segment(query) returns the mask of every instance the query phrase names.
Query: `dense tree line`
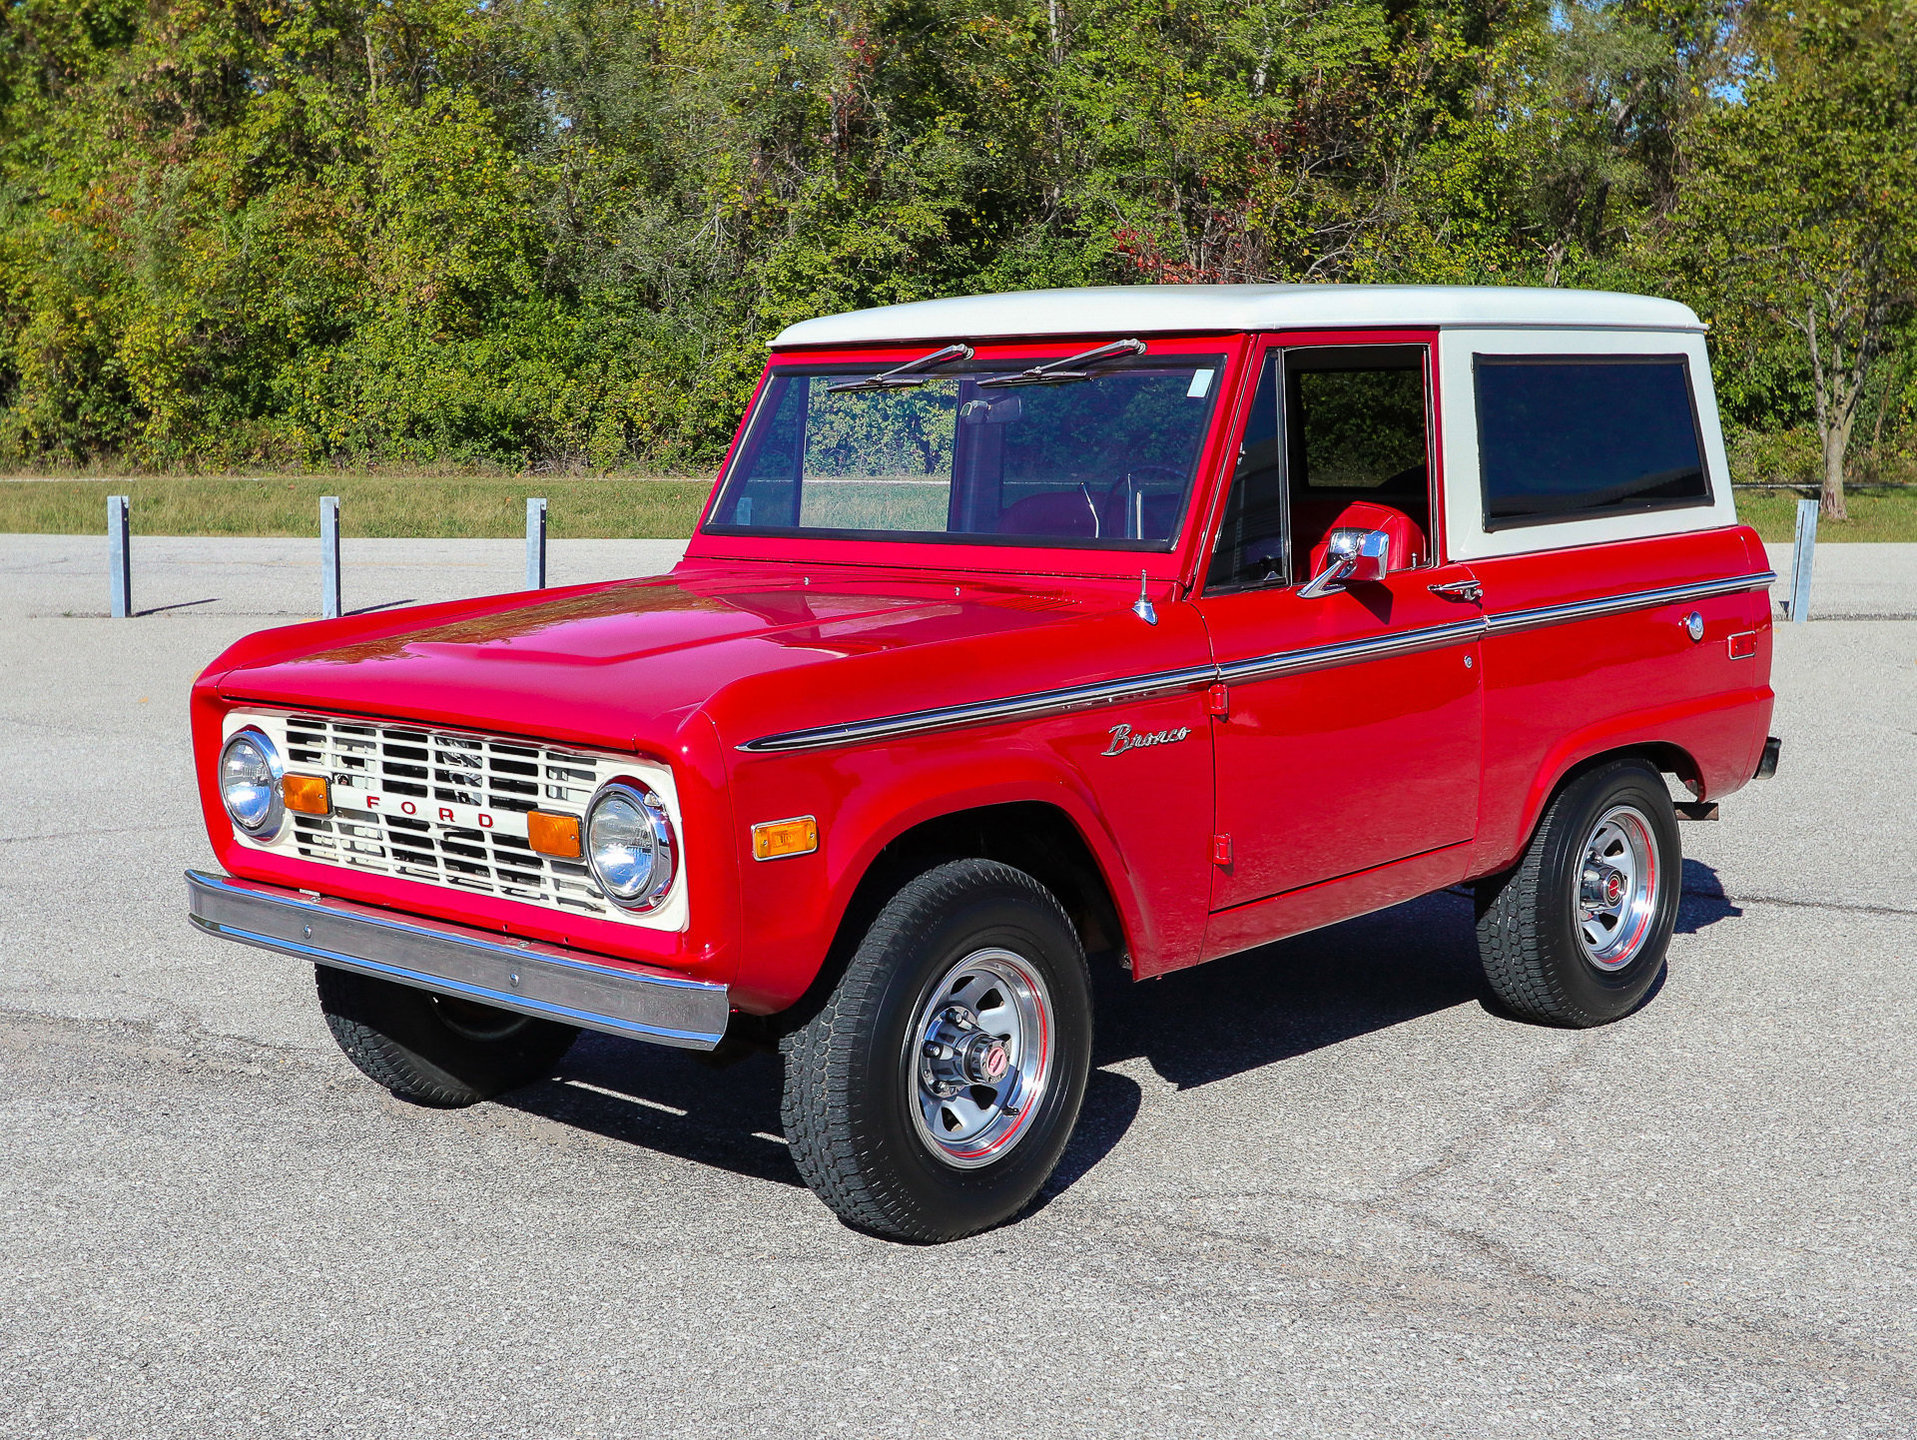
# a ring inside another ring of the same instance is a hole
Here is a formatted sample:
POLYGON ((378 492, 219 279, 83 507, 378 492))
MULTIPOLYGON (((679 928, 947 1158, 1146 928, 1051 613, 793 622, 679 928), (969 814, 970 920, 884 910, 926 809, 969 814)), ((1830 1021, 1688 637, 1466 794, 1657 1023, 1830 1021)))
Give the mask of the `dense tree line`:
POLYGON ((1912 1, 1762 10, 1742 0, 506 0, 7 0, 0 70, 0 458, 167 466, 275 462, 687 465, 722 450, 771 334, 793 318, 863 305, 991 289, 1115 282, 1314 280, 1565 284, 1671 293, 1712 318, 1728 414, 1755 436, 1817 429, 1833 481, 1907 442, 1917 398, 1909 315, 1917 284, 1917 11, 1912 1))

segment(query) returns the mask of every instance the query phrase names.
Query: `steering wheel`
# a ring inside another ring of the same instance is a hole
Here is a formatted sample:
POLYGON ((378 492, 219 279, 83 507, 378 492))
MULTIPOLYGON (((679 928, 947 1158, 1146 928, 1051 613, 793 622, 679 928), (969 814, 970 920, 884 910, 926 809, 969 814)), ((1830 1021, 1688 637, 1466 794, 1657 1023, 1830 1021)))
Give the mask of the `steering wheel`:
MULTIPOLYGON (((1147 463, 1129 469, 1111 484, 1097 508, 1099 515, 1110 514, 1122 491, 1128 489, 1135 495, 1145 487, 1140 483, 1150 477, 1161 477, 1169 485, 1182 489, 1187 478, 1185 472, 1169 465, 1147 463)), ((1131 533, 1134 512, 1130 503, 1125 503, 1121 511, 1125 538, 1145 538, 1131 533)))

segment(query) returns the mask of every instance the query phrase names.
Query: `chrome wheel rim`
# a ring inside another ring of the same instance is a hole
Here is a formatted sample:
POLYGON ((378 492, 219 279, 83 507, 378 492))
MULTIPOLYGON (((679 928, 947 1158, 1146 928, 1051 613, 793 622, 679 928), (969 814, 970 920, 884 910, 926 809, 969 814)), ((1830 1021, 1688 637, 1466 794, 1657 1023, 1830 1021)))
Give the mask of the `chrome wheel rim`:
POLYGON ((1572 878, 1574 925, 1584 957, 1601 971, 1612 972, 1626 968, 1642 950, 1655 918, 1660 877, 1657 847, 1649 819, 1635 807, 1621 804, 1604 812, 1586 839, 1578 871, 1572 878))
POLYGON ((1043 980, 1029 963, 1010 950, 992 948, 975 951, 949 968, 932 988, 907 1039, 906 1080, 908 1105, 919 1137, 938 1160, 957 1169, 979 1168, 1003 1158, 1024 1137, 1050 1083, 1056 1032, 1052 1002, 1043 980))

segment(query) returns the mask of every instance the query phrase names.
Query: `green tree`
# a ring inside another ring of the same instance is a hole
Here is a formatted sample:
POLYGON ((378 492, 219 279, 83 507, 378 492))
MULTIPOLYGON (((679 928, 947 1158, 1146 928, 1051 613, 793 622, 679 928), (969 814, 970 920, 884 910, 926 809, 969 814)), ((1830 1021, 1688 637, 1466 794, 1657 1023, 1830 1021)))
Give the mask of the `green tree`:
POLYGON ((1759 62, 1741 98, 1720 108, 1699 129, 1685 193, 1674 217, 1671 257, 1724 332, 1731 348, 1761 345, 1764 330, 1781 329, 1797 335, 1808 366, 1813 413, 1822 449, 1822 510, 1830 519, 1847 519, 1844 485, 1851 440, 1872 368, 1917 297, 1917 10, 1908 0, 1859 5, 1815 1, 1766 21, 1760 32, 1759 62))

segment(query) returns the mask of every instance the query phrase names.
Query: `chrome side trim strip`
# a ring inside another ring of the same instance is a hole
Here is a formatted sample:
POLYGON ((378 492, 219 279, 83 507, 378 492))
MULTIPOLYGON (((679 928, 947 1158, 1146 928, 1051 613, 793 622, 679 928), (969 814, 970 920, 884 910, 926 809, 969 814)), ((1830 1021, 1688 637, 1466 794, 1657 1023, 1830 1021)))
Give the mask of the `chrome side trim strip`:
POLYGON ((1494 635, 1514 632, 1668 604, 1708 598, 1768 587, 1776 580, 1775 572, 1765 571, 1713 581, 1634 592, 1622 595, 1486 616, 1487 631, 1494 635))
POLYGON ((864 721, 785 732, 742 743, 736 748, 751 753, 787 752, 834 747, 997 721, 1037 718, 1126 701, 1205 688, 1218 681, 1216 666, 1204 665, 1088 685, 1037 692, 997 700, 909 712, 864 721))
POLYGON ((1195 667, 982 702, 902 713, 870 720, 784 732, 744 742, 736 748, 748 753, 786 753, 843 746, 992 722, 1049 716, 1121 702, 1201 689, 1220 682, 1243 682, 1340 666, 1465 643, 1475 639, 1771 586, 1775 572, 1765 571, 1722 579, 1473 618, 1369 639, 1271 653, 1217 665, 1195 667))
POLYGON ((1324 669, 1395 655, 1421 652, 1477 639, 1485 631, 1485 621, 1479 616, 1469 620, 1428 627, 1376 638, 1280 652, 1227 663, 1220 667, 1220 678, 1231 683, 1324 669))
POLYGON ((188 871, 189 917, 201 930, 236 942, 532 1016, 676 1047, 711 1050, 723 1039, 730 1013, 728 987, 673 976, 612 968, 562 946, 511 940, 472 928, 408 917, 336 899, 319 899, 283 887, 188 871))

